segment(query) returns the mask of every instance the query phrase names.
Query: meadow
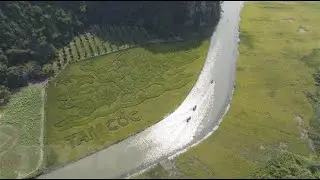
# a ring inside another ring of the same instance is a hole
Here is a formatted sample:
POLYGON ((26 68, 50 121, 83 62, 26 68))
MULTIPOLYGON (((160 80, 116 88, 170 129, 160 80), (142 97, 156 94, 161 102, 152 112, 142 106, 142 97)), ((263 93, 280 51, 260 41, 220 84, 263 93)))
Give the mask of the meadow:
POLYGON ((197 146, 190 149, 175 159, 175 170, 166 170, 161 164, 134 178, 252 178, 256 177, 263 178, 320 178, 317 168, 310 165, 318 160, 317 155, 319 151, 319 127, 319 115, 315 116, 314 106, 306 94, 314 95, 316 88, 313 76, 314 72, 320 67, 320 23, 320 2, 246 2, 241 13, 239 54, 236 73, 236 86, 230 108, 219 127, 212 135, 197 146))
POLYGON ((94 57, 67 65, 47 86, 47 102, 45 107, 46 119, 45 137, 47 166, 51 167, 70 162, 107 147, 141 131, 164 118, 178 107, 190 91, 197 79, 206 57, 210 40, 191 40, 183 42, 163 43, 154 43, 119 51, 106 55, 94 57))
POLYGON ((24 88, 13 94, 11 100, 5 107, 1 108, 0 131, 0 178, 21 178, 35 173, 42 165, 42 147, 41 145, 42 141, 41 137, 43 106, 44 89, 43 86, 37 85, 31 85, 24 88))

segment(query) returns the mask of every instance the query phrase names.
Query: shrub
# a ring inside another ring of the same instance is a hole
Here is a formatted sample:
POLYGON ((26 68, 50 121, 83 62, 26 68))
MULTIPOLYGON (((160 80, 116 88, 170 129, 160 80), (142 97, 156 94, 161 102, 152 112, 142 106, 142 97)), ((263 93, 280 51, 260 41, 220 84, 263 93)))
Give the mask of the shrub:
POLYGON ((42 69, 42 70, 44 74, 44 75, 48 77, 53 75, 54 73, 54 69, 52 65, 53 64, 45 64, 42 69))
POLYGON ((319 170, 313 165, 311 165, 311 162, 304 158, 298 155, 289 152, 285 152, 277 155, 267 163, 267 165, 261 168, 256 172, 255 177, 258 178, 266 179, 266 178, 270 179, 275 179, 300 178, 315 178, 319 175, 319 170))
POLYGON ((11 93, 10 92, 7 87, 6 87, 2 85, 0 85, 0 106, 3 106, 4 105, 9 101, 11 93))

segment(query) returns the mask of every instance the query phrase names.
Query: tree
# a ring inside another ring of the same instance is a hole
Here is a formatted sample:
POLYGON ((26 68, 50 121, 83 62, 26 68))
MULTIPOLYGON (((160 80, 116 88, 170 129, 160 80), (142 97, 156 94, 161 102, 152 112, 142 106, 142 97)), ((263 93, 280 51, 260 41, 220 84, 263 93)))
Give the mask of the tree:
POLYGON ((42 70, 40 65, 36 62, 34 61, 30 61, 24 65, 23 68, 23 72, 27 74, 28 80, 37 80, 43 76, 42 70))
POLYGON ((6 104, 9 100, 10 98, 10 94, 11 94, 7 87, 3 86, 5 85, 0 85, 0 106, 2 106, 6 104))
POLYGON ((16 88, 27 85, 27 73, 23 72, 22 68, 18 66, 8 67, 7 80, 7 84, 8 88, 16 88))
POLYGON ((54 69, 52 64, 45 64, 42 69, 42 70, 44 74, 44 76, 49 77, 53 75, 54 75, 54 69))
POLYGON ((0 84, 6 84, 7 76, 8 69, 6 64, 5 64, 1 62, 0 63, 0 84))
POLYGON ((295 179, 313 179, 318 177, 319 173, 319 169, 314 166, 312 166, 310 160, 306 159, 305 158, 295 154, 289 152, 285 152, 275 155, 267 164, 267 165, 258 169, 254 176, 257 178, 264 179, 268 178, 269 179, 288 179, 286 178, 295 179))
POLYGON ((32 59, 31 51, 30 50, 16 49, 8 49, 5 53, 8 58, 8 64, 11 65, 16 65, 21 64, 31 59, 32 59))
POLYGON ((5 54, 0 50, 0 62, 4 64, 7 64, 8 62, 8 60, 5 54))
POLYGON ((320 86, 320 68, 319 69, 318 68, 314 74, 313 72, 313 75, 316 86, 320 86))

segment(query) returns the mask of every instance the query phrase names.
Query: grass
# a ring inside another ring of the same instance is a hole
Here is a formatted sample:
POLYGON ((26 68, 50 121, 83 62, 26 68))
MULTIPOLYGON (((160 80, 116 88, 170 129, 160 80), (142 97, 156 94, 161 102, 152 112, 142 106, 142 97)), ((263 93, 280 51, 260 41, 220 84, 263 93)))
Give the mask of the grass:
MULTIPOLYGON (((315 90, 312 74, 315 65, 320 64, 320 57, 308 59, 308 55, 317 54, 314 50, 320 48, 320 12, 320 3, 292 2, 288 3, 280 2, 257 2, 253 3, 247 2, 244 7, 241 15, 239 57, 237 64, 236 82, 237 86, 228 112, 217 131, 207 139, 195 147, 190 149, 175 160, 175 164, 181 174, 177 177, 198 178, 247 178, 254 177, 258 168, 266 166, 271 161, 271 157, 280 154, 281 150, 287 151, 304 157, 308 157, 313 154, 304 139, 300 137, 299 125, 294 119, 299 115, 302 119, 304 128, 308 130, 312 129, 311 123, 314 113, 311 105, 303 92, 311 92, 315 90), (197 157, 207 168, 202 168, 188 160, 191 157, 197 157), (297 31, 300 25, 305 27, 309 30, 303 33, 297 31), (292 18, 292 23, 283 19, 292 18), (208 174, 205 169, 209 169, 212 174, 208 174)), ((152 174, 148 172, 136 177, 141 178, 155 178, 155 169, 151 169, 152 174)), ((158 170, 163 174, 169 174, 162 170, 158 170)))
POLYGON ((43 97, 42 95, 43 87, 33 85, 22 89, 18 92, 12 95, 9 103, 1 110, 0 129, 0 140, 2 139, 0 147, 0 178, 15 178, 23 176, 35 170, 41 162, 40 156, 41 148, 40 144, 41 140, 40 141, 41 118, 41 114, 43 106, 43 97))
POLYGON ((197 79, 204 62, 209 44, 209 39, 198 43, 198 39, 184 42, 150 44, 143 48, 138 47, 93 58, 68 65, 53 81, 49 82, 47 90, 46 119, 46 143, 49 148, 47 152, 48 166, 54 166, 75 160, 99 149, 107 147, 140 131, 159 121, 168 114, 174 111, 187 95, 197 79), (198 48, 189 48, 199 44, 198 48))

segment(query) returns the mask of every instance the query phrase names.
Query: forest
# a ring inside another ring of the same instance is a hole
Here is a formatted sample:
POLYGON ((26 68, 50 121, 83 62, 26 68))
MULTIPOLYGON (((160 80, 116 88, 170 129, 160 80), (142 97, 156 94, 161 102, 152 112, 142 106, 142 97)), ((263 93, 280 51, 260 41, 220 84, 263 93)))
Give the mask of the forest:
POLYGON ((172 1, 168 2, 164 1, 0 1, 0 8, 0 103, 4 104, 9 100, 12 90, 25 86, 31 82, 36 82, 44 80, 54 74, 53 63, 57 58, 58 54, 57 50, 65 46, 71 41, 73 37, 83 34, 90 30, 92 26, 116 26, 137 27, 145 29, 148 33, 159 39, 164 39, 174 36, 178 36, 182 38, 192 35, 204 35, 202 32, 209 29, 212 33, 220 18, 221 10, 221 1, 172 1))

